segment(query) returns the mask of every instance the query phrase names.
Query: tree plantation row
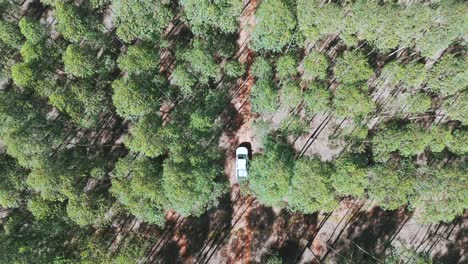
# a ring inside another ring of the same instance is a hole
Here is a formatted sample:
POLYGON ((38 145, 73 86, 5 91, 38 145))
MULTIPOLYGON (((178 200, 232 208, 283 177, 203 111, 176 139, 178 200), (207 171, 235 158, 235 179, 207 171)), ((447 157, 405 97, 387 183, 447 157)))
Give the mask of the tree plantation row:
POLYGON ((170 1, 144 0, 101 0, 79 1, 64 0, 16 1, 0 0, 0 77, 0 211, 0 263, 121 263, 143 259, 153 241, 132 233, 115 252, 108 251, 113 244, 113 220, 129 216, 164 229, 166 213, 174 211, 185 217, 199 217, 215 207, 230 188, 223 169, 227 151, 219 146, 220 136, 238 112, 231 108, 232 94, 246 78, 253 77, 254 83, 248 96, 255 116, 252 129, 263 147, 263 153, 254 155, 249 168, 249 179, 241 184, 242 192, 255 197, 265 205, 308 214, 334 211, 344 197, 370 199, 387 211, 406 206, 423 223, 449 222, 463 214, 468 205, 467 128, 468 77, 466 60, 467 4, 463 1, 368 1, 262 0, 255 13, 255 25, 247 29, 251 35, 239 43, 244 2, 240 0, 190 0, 170 1), (326 139, 342 151, 331 160, 327 161, 293 150, 294 139, 307 136, 315 116, 326 116, 336 127, 336 133, 326 139), (253 62, 240 63, 244 45, 254 54, 253 62), (279 126, 267 118, 281 111, 288 113, 279 126))

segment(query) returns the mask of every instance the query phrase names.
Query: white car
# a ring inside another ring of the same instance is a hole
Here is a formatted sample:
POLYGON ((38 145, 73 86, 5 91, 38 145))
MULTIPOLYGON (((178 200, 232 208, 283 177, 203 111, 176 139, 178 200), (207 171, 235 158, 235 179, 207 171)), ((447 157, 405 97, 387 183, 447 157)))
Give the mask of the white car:
POLYGON ((236 178, 238 181, 244 179, 246 179, 248 175, 247 169, 248 159, 248 149, 245 147, 238 147, 236 150, 236 178))

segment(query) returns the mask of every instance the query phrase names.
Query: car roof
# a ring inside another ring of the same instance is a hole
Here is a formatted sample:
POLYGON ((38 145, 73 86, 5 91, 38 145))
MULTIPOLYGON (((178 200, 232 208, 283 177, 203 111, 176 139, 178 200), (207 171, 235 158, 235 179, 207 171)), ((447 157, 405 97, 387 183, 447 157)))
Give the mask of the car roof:
POLYGON ((243 159, 239 159, 238 161, 237 159, 236 165, 237 169, 246 169, 247 165, 247 160, 243 159))
POLYGON ((236 155, 243 154, 248 155, 248 149, 245 147, 238 147, 236 150, 236 155))

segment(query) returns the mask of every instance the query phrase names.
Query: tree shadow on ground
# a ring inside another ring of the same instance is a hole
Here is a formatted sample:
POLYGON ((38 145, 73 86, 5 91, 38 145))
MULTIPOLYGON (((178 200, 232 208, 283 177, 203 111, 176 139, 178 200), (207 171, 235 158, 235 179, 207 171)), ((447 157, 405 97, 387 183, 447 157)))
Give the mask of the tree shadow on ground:
POLYGON ((260 205, 253 208, 247 218, 248 224, 248 228, 252 231, 252 235, 251 248, 256 249, 262 246, 266 240, 270 237, 273 231, 273 224, 275 220, 275 214, 271 207, 267 207, 262 205, 260 205))
POLYGON ((203 247, 204 243, 208 238, 211 223, 210 222, 210 218, 207 213, 199 217, 194 217, 187 220, 186 224, 181 228, 180 232, 183 233, 186 238, 186 245, 187 249, 186 254, 191 255, 199 251, 203 247))
POLYGON ((230 195, 226 194, 220 199, 218 207, 212 209, 201 216, 190 218, 181 230, 186 237, 187 243, 187 250, 186 254, 189 256, 194 256, 204 249, 205 245, 214 243, 218 237, 215 235, 228 228, 227 227, 231 224, 233 211, 232 205, 230 199, 230 195))
POLYGON ((225 110, 226 113, 223 114, 222 118, 227 121, 224 126, 222 130, 227 136, 227 137, 231 138, 235 136, 237 132, 244 122, 245 120, 244 115, 240 114, 238 114, 238 111, 234 103, 230 103, 226 109, 225 110))
POLYGON ((465 253, 464 251, 468 246, 468 226, 464 222, 463 218, 459 218, 454 225, 453 230, 453 234, 450 233, 446 234, 441 234, 442 238, 441 237, 438 243, 445 243, 445 248, 434 254, 434 259, 442 263, 463 263, 462 257, 465 253))
POLYGON ((202 216, 208 218, 209 223, 205 231, 207 235, 202 240, 200 236, 191 242, 194 244, 194 250, 192 250, 188 253, 198 253, 203 247, 207 243, 213 243, 216 238, 217 240, 216 234, 230 226, 232 220, 233 210, 232 204, 230 200, 230 194, 228 193, 222 197, 219 203, 218 207, 210 210, 202 216))
POLYGON ((300 240, 310 234, 310 229, 317 225, 317 218, 318 214, 312 214, 304 215, 300 213, 291 213, 286 210, 282 210, 276 220, 274 226, 275 231, 278 236, 275 243, 268 251, 264 252, 260 259, 260 263, 265 263, 272 254, 279 254, 285 264, 296 263, 298 256, 301 255, 304 248, 299 245, 300 240))
POLYGON ((351 222, 333 247, 336 251, 345 255, 356 250, 357 246, 373 255, 377 258, 384 254, 385 246, 387 242, 391 240, 398 232, 401 225, 407 217, 403 210, 387 211, 375 206, 370 212, 358 213, 356 217, 357 219, 351 222))
POLYGON ((158 255, 159 255, 155 263, 166 264, 173 264, 180 263, 180 257, 179 253, 180 247, 178 246, 176 241, 172 240, 168 242, 165 242, 169 244, 166 244, 162 250, 158 255))

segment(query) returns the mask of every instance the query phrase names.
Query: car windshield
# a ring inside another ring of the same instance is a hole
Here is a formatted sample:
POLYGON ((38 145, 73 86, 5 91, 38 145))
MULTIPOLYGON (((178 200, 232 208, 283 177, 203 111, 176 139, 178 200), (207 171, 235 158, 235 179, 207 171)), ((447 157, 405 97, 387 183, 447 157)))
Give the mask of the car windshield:
POLYGON ((239 154, 238 157, 238 159, 247 159, 247 155, 243 154, 239 154))

